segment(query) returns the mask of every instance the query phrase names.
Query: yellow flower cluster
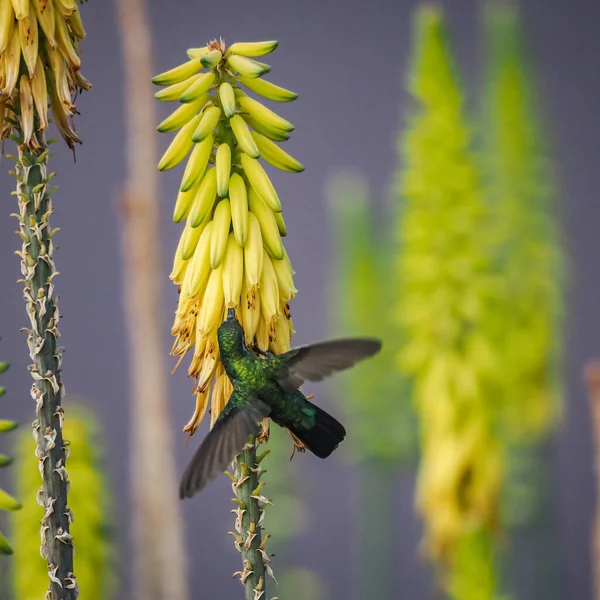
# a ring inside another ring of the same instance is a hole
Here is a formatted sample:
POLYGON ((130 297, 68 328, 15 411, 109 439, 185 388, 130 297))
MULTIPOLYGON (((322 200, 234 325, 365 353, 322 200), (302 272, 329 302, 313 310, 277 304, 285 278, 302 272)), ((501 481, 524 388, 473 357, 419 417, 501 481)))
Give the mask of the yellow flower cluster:
POLYGON ((86 37, 76 0, 0 0, 0 128, 4 139, 10 134, 19 114, 24 144, 32 149, 41 147, 35 131, 44 131, 48 126, 48 101, 58 130, 70 147, 81 142, 68 119, 76 112, 75 97, 82 90, 91 90, 91 85, 79 72, 81 63, 79 55, 78 41, 86 37), (21 57, 26 67, 26 73, 21 72, 21 57))
POLYGON ((243 88, 273 101, 286 102, 296 99, 297 94, 259 78, 270 70, 269 66, 254 59, 274 51, 278 42, 236 43, 227 48, 221 39, 203 47, 188 50, 189 61, 154 78, 154 83, 165 87, 154 95, 160 100, 178 102, 178 108, 157 127, 162 133, 179 130, 158 164, 159 171, 171 169, 188 157, 174 211, 174 222, 186 221, 175 256, 171 279, 179 288, 179 302, 172 331, 176 338, 171 353, 181 358, 193 347, 193 356, 188 372, 195 380, 196 409, 184 431, 192 435, 199 425, 210 403, 211 427, 229 398, 232 388, 219 359, 217 329, 226 317, 227 309, 234 308, 246 334, 246 344, 279 353, 288 350, 293 331, 288 302, 296 295, 291 264, 281 240, 287 233, 279 197, 259 158, 284 171, 301 172, 303 166, 274 142, 287 141, 294 126, 248 94, 243 88))

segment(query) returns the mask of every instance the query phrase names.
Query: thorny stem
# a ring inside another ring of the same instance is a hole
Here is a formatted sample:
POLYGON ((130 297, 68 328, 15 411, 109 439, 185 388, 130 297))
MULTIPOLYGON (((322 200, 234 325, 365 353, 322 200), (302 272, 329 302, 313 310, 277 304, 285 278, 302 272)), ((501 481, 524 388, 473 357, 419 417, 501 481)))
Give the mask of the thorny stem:
POLYGON ((266 600, 265 581, 265 571, 274 578, 270 564, 270 558, 265 549, 268 535, 263 542, 261 524, 264 517, 265 504, 270 503, 261 493, 262 484, 260 480, 262 473, 262 469, 260 465, 261 458, 257 458, 257 443, 252 439, 244 448, 241 454, 236 457, 236 470, 232 487, 236 496, 233 500, 238 506, 232 512, 236 515, 234 536, 236 549, 242 553, 242 560, 243 570, 234 574, 234 578, 239 575, 245 590, 245 600, 266 600))
POLYGON ((62 435, 63 413, 61 402, 64 391, 60 376, 61 350, 57 346, 59 313, 52 280, 57 274, 53 258, 53 245, 49 219, 53 211, 47 169, 48 150, 43 132, 36 132, 40 148, 34 152, 20 147, 16 167, 19 231, 23 244, 20 254, 26 307, 31 323, 27 340, 33 364, 28 367, 34 380, 31 389, 31 394, 36 403, 36 418, 32 424, 34 437, 37 444, 36 453, 43 482, 36 499, 45 511, 41 521, 41 556, 47 560, 50 582, 46 600, 75 600, 79 593, 73 569, 73 542, 69 532, 73 516, 66 500, 70 484, 65 465, 68 451, 62 435))

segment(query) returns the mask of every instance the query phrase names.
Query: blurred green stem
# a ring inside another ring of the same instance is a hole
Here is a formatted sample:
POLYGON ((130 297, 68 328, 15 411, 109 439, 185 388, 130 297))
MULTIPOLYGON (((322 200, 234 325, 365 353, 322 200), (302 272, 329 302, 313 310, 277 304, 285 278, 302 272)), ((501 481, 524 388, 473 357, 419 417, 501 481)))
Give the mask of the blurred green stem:
POLYGON ((528 462, 533 465, 531 476, 534 481, 529 483, 535 490, 536 497, 534 510, 522 525, 514 527, 509 531, 510 541, 510 549, 504 561, 504 576, 506 591, 512 593, 513 597, 525 597, 529 600, 561 600, 567 597, 566 585, 560 550, 560 533, 557 526, 556 501, 557 490, 552 461, 548 458, 549 450, 549 442, 544 442, 527 449, 531 455, 528 462))
POLYGON ((357 600, 372 598, 387 600, 394 598, 394 567, 395 559, 393 552, 395 529, 395 506, 396 486, 398 467, 392 462, 373 459, 368 459, 360 463, 359 470, 358 509, 354 513, 362 516, 357 520, 358 534, 355 539, 358 553, 356 566, 357 580, 357 600))

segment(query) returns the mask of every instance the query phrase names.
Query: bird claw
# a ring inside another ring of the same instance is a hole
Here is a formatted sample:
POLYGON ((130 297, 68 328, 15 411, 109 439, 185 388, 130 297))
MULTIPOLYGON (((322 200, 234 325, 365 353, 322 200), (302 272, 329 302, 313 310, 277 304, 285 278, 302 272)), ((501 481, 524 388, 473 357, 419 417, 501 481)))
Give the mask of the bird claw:
POLYGON ((260 434, 256 437, 256 441, 259 445, 268 442, 270 433, 270 425, 269 420, 270 419, 266 418, 261 421, 261 430, 260 434))
POLYGON ((305 446, 294 433, 289 430, 288 431, 289 433, 292 438, 293 444, 293 451, 291 456, 290 457, 290 462, 294 457, 296 452, 303 453, 307 450, 305 446))

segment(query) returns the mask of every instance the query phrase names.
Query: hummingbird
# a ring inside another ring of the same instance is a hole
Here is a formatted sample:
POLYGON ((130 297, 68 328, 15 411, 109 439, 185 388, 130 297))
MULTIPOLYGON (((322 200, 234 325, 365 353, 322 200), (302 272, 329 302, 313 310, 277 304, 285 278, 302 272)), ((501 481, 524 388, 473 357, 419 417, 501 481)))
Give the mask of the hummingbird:
POLYGON ((381 349, 381 340, 368 338, 352 338, 333 340, 297 347, 278 355, 257 349, 250 350, 246 345, 244 331, 236 317, 234 308, 230 308, 226 319, 219 327, 217 334, 221 362, 234 388, 231 396, 212 428, 192 457, 182 476, 179 493, 181 499, 190 498, 226 469, 252 436, 258 436, 262 419, 268 417, 279 426, 286 428, 298 438, 306 448, 319 458, 327 458, 345 438, 346 430, 338 420, 308 400, 298 388, 306 381, 319 381, 332 374, 352 367, 359 361, 374 355, 381 349))

